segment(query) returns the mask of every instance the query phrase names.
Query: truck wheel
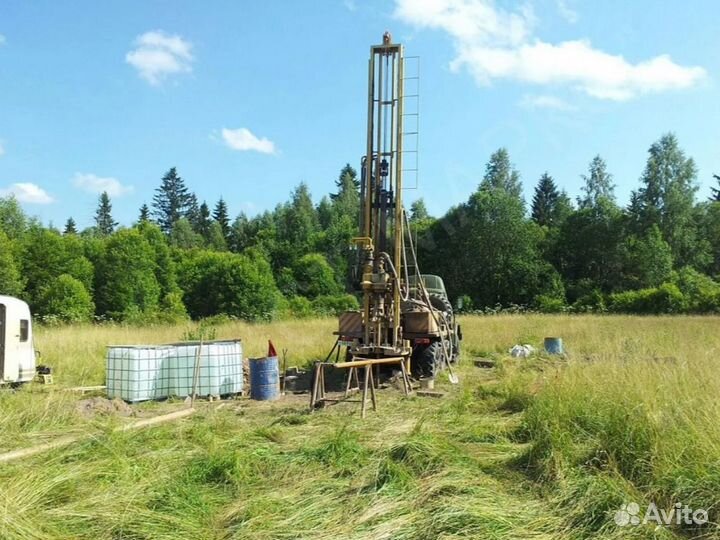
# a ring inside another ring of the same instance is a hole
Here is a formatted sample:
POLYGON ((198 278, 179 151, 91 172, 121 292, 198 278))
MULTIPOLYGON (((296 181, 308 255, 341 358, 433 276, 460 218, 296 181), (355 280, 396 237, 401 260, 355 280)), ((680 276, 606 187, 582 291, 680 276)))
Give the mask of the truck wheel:
POLYGON ((417 358, 417 369, 420 377, 434 378, 442 369, 442 348, 440 342, 433 342, 418 353, 417 358))
POLYGON ((439 295, 433 293, 429 293, 428 295, 432 307, 448 315, 452 315, 452 306, 449 300, 445 296, 439 295))

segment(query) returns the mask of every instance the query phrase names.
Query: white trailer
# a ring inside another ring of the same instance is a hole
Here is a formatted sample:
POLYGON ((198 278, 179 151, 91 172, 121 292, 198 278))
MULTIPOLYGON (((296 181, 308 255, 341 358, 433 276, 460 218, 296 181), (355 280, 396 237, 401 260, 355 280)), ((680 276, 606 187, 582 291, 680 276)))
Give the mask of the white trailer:
POLYGON ((29 306, 23 301, 13 297, 0 295, 0 384, 12 384, 30 381, 36 376, 36 361, 33 343, 31 316, 29 306))

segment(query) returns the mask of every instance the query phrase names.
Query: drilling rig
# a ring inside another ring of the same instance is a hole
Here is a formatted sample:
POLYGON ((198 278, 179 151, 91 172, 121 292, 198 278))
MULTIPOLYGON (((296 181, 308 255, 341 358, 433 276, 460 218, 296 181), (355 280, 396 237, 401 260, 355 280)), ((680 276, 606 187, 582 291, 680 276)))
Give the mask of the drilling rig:
POLYGON ((366 152, 361 162, 359 236, 352 240, 358 251, 357 275, 362 299, 362 310, 341 314, 338 333, 339 341, 347 345, 347 360, 358 361, 391 358, 401 358, 406 370, 415 376, 433 377, 442 369, 449 369, 453 380, 451 364, 458 359, 461 333, 440 277, 420 274, 408 218, 403 207, 403 154, 405 87, 405 61, 403 45, 392 42, 390 32, 384 32, 382 45, 371 46, 368 74, 368 111, 366 152))

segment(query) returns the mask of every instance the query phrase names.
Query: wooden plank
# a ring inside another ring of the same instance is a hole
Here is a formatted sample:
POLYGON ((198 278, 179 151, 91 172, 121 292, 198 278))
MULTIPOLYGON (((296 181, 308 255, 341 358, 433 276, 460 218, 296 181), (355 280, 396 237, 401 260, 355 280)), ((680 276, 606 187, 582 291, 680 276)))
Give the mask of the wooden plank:
POLYGON ((416 395, 423 397, 428 397, 441 398, 445 396, 444 392, 435 391, 423 390, 416 390, 416 395))
MULTIPOLYGON (((89 433, 62 437, 53 441, 27 448, 20 449, 0 454, 0 463, 4 463, 46 452, 50 450, 67 446, 73 443, 90 437, 95 434, 89 433)), ((127 431, 155 425, 170 421, 176 420, 190 415, 194 413, 196 409, 188 408, 167 414, 137 421, 132 424, 121 426, 112 431, 127 431)))
POLYGON ((359 360, 355 360, 347 362, 333 363, 325 364, 338 368, 342 369, 356 367, 362 367, 375 365, 382 364, 387 364, 398 363, 402 362, 406 359, 402 357, 391 357, 387 358, 375 359, 359 360))

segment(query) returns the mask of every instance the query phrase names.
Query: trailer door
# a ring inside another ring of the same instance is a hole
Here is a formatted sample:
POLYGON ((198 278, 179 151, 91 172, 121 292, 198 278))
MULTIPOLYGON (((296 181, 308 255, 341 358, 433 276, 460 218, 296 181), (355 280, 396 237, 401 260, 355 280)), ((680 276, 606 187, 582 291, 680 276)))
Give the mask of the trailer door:
POLYGON ((0 304, 0 380, 4 379, 5 369, 5 355, 6 327, 7 329, 6 320, 6 307, 4 304, 0 304))

